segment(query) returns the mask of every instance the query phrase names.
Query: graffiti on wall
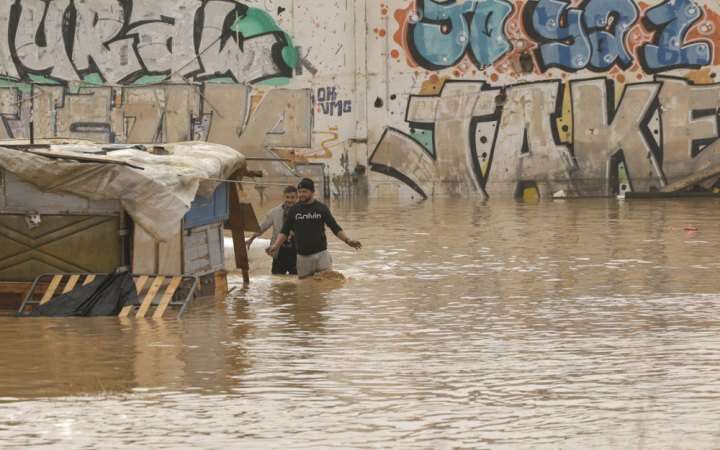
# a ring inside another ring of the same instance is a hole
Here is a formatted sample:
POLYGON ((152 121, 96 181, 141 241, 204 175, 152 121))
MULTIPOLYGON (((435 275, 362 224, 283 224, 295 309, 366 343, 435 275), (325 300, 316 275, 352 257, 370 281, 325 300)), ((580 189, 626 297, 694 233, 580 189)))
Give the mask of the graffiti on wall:
POLYGON ((659 188, 681 177, 720 162, 720 84, 697 85, 682 78, 657 75, 652 82, 626 83, 619 98, 615 98, 615 82, 604 77, 573 80, 567 85, 558 80, 523 83, 500 88, 478 81, 447 81, 438 95, 412 96, 407 105, 406 120, 412 129, 423 128, 430 131, 433 137, 431 145, 425 144, 397 128, 387 128, 370 159, 371 169, 399 179, 423 196, 430 196, 439 184, 454 193, 491 192, 513 186, 543 185, 546 195, 563 189, 582 195, 613 194, 629 191, 647 191, 659 188), (569 123, 570 134, 567 143, 562 139, 560 125, 563 121, 569 123))
POLYGON ((234 0, 179 0, 167 1, 147 0, 6 0, 0 8, 0 34, 6 38, 0 40, 0 73, 6 79, 33 82, 64 84, 69 81, 85 81, 97 84, 141 84, 168 80, 191 81, 224 80, 237 83, 282 82, 291 76, 298 59, 297 52, 289 35, 283 31, 267 13, 234 0))
POLYGON ((654 190, 720 161, 720 85, 716 84, 720 62, 720 5, 706 0, 475 0, 457 1, 413 0, 394 12, 398 27, 393 36, 396 47, 388 54, 419 90, 408 94, 404 123, 385 128, 369 161, 372 170, 397 178, 424 197, 439 193, 520 193, 530 186, 548 196, 560 190, 581 195, 609 195, 630 191, 654 190))
POLYGON ((321 113, 325 115, 342 117, 343 115, 352 113, 352 101, 339 99, 338 96, 336 87, 330 86, 317 89, 316 96, 317 112, 321 113))
POLYGON ((715 12, 690 0, 665 0, 654 6, 634 0, 587 0, 576 6, 569 0, 540 0, 511 2, 507 0, 475 0, 442 2, 435 0, 416 0, 400 14, 395 14, 400 24, 394 40, 405 49, 409 64, 431 70, 439 70, 456 66, 467 57, 479 69, 498 63, 505 56, 515 52, 533 56, 535 72, 543 72, 551 68, 572 72, 584 69, 602 72, 616 68, 625 69, 636 68, 652 74, 680 68, 695 69, 712 64, 715 53, 715 41, 710 38, 720 25, 715 12))
POLYGON ((108 143, 153 143, 200 140, 224 144, 242 150, 247 157, 271 157, 273 149, 288 147, 307 148, 311 146, 312 115, 312 92, 307 89, 273 89, 264 94, 253 108, 250 89, 247 85, 209 83, 204 85, 163 85, 128 87, 83 87, 75 90, 62 86, 33 85, 30 89, 12 87, 0 88, 0 139, 29 139, 31 117, 35 138, 66 138, 85 139, 108 143))
POLYGON ((468 54, 478 66, 489 65, 510 50, 511 46, 504 35, 503 26, 513 9, 511 4, 505 0, 472 1, 443 3, 430 0, 418 0, 416 10, 408 18, 407 34, 413 57, 424 67, 432 69, 441 69, 455 65, 468 54))

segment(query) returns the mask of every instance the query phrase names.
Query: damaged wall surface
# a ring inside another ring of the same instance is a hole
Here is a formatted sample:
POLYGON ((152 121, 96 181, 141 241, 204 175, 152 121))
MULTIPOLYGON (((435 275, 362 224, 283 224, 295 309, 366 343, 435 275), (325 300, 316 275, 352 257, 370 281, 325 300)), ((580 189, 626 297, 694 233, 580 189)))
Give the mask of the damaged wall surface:
MULTIPOLYGON (((32 121, 36 137, 75 137, 100 141, 149 143, 189 139, 206 140, 232 146, 251 157, 288 158, 305 163, 321 163, 336 195, 351 192, 370 167, 370 195, 517 195, 529 190, 543 197, 561 190, 583 196, 652 190, 720 162, 720 78, 720 5, 712 0, 473 0, 449 2, 434 0, 397 0, 354 2, 339 0, 9 0, 0 6, 0 32, 9 38, 0 42, 0 138, 28 138, 32 121)), ((284 163, 257 164, 268 173, 268 192, 275 180, 294 181, 292 169, 284 163)))

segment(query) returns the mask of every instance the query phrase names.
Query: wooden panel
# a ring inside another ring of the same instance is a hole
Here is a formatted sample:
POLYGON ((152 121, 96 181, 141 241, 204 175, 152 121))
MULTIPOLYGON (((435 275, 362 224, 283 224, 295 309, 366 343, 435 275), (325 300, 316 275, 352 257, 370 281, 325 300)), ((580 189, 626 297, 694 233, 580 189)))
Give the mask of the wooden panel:
POLYGON ((215 272, 215 298, 219 300, 224 298, 228 296, 229 292, 228 287, 227 272, 215 272))
POLYGON ((255 212, 252 204, 248 203, 241 202, 239 205, 243 219, 244 227, 245 231, 250 232, 257 233, 261 232, 260 226, 255 212))
POLYGON ((181 275, 183 272, 182 261, 182 236, 180 230, 180 225, 178 225, 178 233, 166 242, 159 242, 158 259, 158 271, 157 273, 165 275, 181 275))
POLYGON ((26 282, 35 280, 39 275, 50 273, 111 273, 121 264, 121 238, 119 234, 120 221, 118 216, 53 215, 40 215, 40 222, 37 227, 29 229, 24 214, 0 214, 0 279, 4 281, 26 282), (87 251, 93 248, 102 249, 102 251, 87 251))
POLYGON ((89 285, 90 284, 95 280, 96 276, 97 275, 92 274, 91 275, 87 275, 84 282, 83 281, 83 286, 89 285))
POLYGON ((51 300, 61 281, 63 277, 62 275, 55 275, 52 279, 50 284, 44 294, 40 302, 41 305, 46 303, 51 300))
POLYGON ((235 255, 236 267, 242 271, 244 285, 249 285, 249 263, 245 241, 245 227, 243 209, 240 203, 240 199, 242 196, 240 185, 236 185, 236 189, 230 189, 229 205, 230 213, 229 218, 229 222, 232 233, 235 255))
POLYGON ((183 270, 185 274, 199 275, 224 270, 224 250, 223 227, 223 223, 218 223, 186 230, 183 237, 183 270))
POLYGON ((141 318, 145 316, 151 305, 153 301, 164 281, 166 277, 158 276, 153 283, 136 315, 136 316, 141 318))
POLYGON ((153 315, 153 319, 158 319, 162 317, 178 287, 179 287, 182 277, 174 277, 169 285, 166 290, 162 298, 153 315))
POLYGON ((134 228, 133 241, 133 254, 132 271, 135 273, 144 273, 153 274, 157 273, 157 246, 156 242, 149 233, 140 226, 136 224, 134 228))
POLYGON ((65 294, 70 292, 74 289, 78 282, 80 277, 80 275, 71 275, 69 279, 62 292, 65 294))

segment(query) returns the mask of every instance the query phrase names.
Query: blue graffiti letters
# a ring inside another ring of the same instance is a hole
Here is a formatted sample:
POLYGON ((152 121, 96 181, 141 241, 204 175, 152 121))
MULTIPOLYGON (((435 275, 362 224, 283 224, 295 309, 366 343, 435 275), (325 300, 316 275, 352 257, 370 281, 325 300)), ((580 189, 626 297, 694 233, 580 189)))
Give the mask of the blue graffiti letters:
POLYGON ((452 1, 445 3, 439 3, 434 0, 418 0, 416 12, 411 16, 408 36, 413 56, 420 65, 426 68, 436 70, 450 67, 460 62, 470 46, 472 60, 480 67, 490 65, 511 50, 512 46, 506 38, 503 30, 505 22, 512 12, 512 5, 505 0, 467 1, 452 1))
POLYGON ((485 66, 491 64, 512 49, 511 45, 504 35, 503 28, 505 22, 507 18, 512 12, 512 6, 504 1, 498 0, 490 0, 478 4, 474 12, 471 29, 471 41, 472 55, 479 66, 485 66))
POLYGON ((570 3, 560 0, 541 0, 535 4, 531 4, 530 25, 540 43, 538 58, 542 68, 558 67, 572 71, 584 68, 590 61, 592 47, 586 31, 582 28, 582 11, 574 8, 569 8, 570 3))
MULTIPOLYGON (((525 24, 529 32, 539 44, 537 58, 542 71, 554 66, 569 71, 585 69, 601 72, 609 70, 616 65, 623 69, 631 67, 634 61, 625 43, 629 30, 638 23, 639 11, 634 0, 587 0, 577 8, 572 8, 569 0, 539 0, 528 4, 525 10, 525 24)), ((710 64, 712 60, 712 49, 708 42, 696 42, 682 45, 691 26, 700 20, 703 15, 702 8, 690 0, 666 0, 647 11, 643 20, 646 28, 655 33, 653 43, 644 44, 639 51, 640 63, 649 74, 679 68, 698 68, 710 64)))
POLYGON ((703 16, 702 8, 690 0, 667 0, 663 3, 650 9, 647 13, 645 23, 648 28, 656 31, 655 39, 653 44, 645 44, 640 51, 641 61, 646 71, 653 73, 678 68, 698 68, 709 64, 712 60, 712 53, 710 45, 705 42, 698 42, 682 45, 688 29, 703 16))
POLYGON ((605 0, 590 0, 586 5, 583 18, 592 49, 592 55, 590 61, 590 67, 595 70, 608 70, 616 63, 625 69, 632 65, 633 59, 623 43, 629 29, 638 20, 638 10, 635 4, 630 0, 617 0, 609 2, 605 0))

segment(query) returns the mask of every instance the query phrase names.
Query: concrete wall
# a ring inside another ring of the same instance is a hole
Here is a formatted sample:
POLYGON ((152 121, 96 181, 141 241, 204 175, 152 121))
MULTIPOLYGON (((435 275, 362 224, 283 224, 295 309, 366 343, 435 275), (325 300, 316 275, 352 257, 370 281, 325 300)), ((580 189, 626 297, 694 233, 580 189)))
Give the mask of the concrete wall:
MULTIPOLYGON (((720 5, 714 0, 592 0, 567 2, 560 0, 460 0, 445 2, 430 0, 247 0, 7 0, 0 5, 0 56, 0 138, 28 137, 32 120, 36 137, 78 137, 110 142, 153 142, 188 139, 209 140, 231 145, 254 157, 287 157, 325 165, 334 193, 347 193, 358 189, 358 175, 370 166, 370 195, 549 195, 560 190, 581 195, 600 195, 653 189, 720 161, 718 112, 720 84, 720 5)), ((291 181, 292 172, 282 163, 256 165, 268 173, 267 183, 291 181)))
MULTIPOLYGON (((374 171, 396 177, 419 195, 485 193, 492 195, 534 194, 549 195, 560 190, 581 195, 613 194, 623 190, 648 191, 719 161, 718 125, 720 53, 720 4, 715 0, 594 0, 578 1, 471 0, 447 2, 428 0, 393 0, 369 6, 370 140, 375 150, 369 161, 374 171)), ((396 188, 374 177, 373 185, 379 192, 394 192, 396 188)))
MULTIPOLYGON (((147 143, 182 140, 208 140, 233 146, 252 158, 297 158, 300 162, 325 163, 329 176, 344 171, 341 161, 367 161, 367 148, 363 138, 357 151, 355 129, 364 107, 364 76, 355 77, 357 57, 364 63, 364 52, 358 57, 355 52, 356 44, 356 20, 352 2, 270 0, 241 2, 233 0, 9 0, 0 2, 0 35, 8 37, 0 42, 0 138, 29 138, 32 121, 35 138, 69 137, 108 142, 147 143)), ((252 163, 252 169, 265 169, 267 183, 295 182, 291 168, 282 163, 252 163)))

